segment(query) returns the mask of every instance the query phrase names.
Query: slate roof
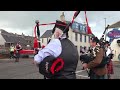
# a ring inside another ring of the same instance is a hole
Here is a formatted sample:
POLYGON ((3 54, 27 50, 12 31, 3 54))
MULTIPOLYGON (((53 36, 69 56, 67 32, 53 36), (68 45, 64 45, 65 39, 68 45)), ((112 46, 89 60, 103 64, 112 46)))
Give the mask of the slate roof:
POLYGON ((52 36, 52 30, 48 30, 40 37, 43 38, 47 38, 52 36))
POLYGON ((7 44, 8 43, 14 43, 15 44, 19 42, 20 40, 20 44, 24 46, 26 46, 28 44, 26 40, 21 36, 20 36, 16 34, 6 32, 8 31, 2 30, 1 29, 1 34, 5 40, 7 44))
POLYGON ((117 22, 109 26, 109 28, 120 28, 120 21, 117 22))
POLYGON ((10 36, 2 34, 2 35, 6 42, 10 43, 14 43, 15 44, 19 42, 20 40, 20 44, 23 45, 27 45, 28 44, 26 40, 24 38, 15 36, 10 36))

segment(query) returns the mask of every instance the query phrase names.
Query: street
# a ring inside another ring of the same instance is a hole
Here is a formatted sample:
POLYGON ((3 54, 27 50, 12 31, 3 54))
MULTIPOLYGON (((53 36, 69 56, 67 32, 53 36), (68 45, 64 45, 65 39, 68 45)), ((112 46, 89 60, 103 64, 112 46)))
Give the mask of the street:
POLYGON ((39 74, 38 69, 33 63, 32 65, 32 59, 21 59, 20 62, 16 63, 12 60, 11 60, 5 59, 7 60, 0 60, 0 79, 42 79, 43 77, 43 76, 39 74))
MULTIPOLYGON (((20 59, 20 62, 15 63, 14 60, 10 59, 12 60, 8 59, 0 59, 0 79, 43 79, 43 75, 39 74, 38 69, 32 62, 32 59, 20 59)), ((79 61, 78 66, 76 71, 77 79, 89 79, 87 76, 87 71, 85 71, 81 72, 82 67, 80 62, 79 61)), ((113 76, 114 79, 120 79, 120 63, 114 63, 114 70, 115 74, 113 76)))

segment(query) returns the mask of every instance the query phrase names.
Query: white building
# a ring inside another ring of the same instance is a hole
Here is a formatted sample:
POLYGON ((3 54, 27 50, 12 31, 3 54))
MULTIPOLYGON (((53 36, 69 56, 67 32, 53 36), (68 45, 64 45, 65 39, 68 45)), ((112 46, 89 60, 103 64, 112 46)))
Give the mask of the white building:
POLYGON ((2 35, 2 30, 0 30, 0 47, 3 47, 5 43, 5 40, 2 35))
POLYGON ((43 34, 40 38, 40 41, 41 45, 45 45, 46 46, 50 38, 54 38, 54 36, 52 34, 52 30, 48 30, 44 33, 43 34))
POLYGON ((75 32, 70 28, 69 29, 69 34, 68 32, 69 36, 69 40, 71 40, 77 48, 79 53, 80 53, 80 49, 83 47, 86 47, 88 50, 90 46, 90 37, 92 36, 85 33, 75 32))
POLYGON ((120 39, 114 39, 111 44, 110 46, 112 50, 115 50, 113 52, 114 56, 113 61, 120 61, 120 42, 118 45, 117 40, 120 40, 120 39))
MULTIPOLYGON (((80 49, 82 49, 82 47, 86 47, 88 49, 90 46, 89 41, 90 43, 90 38, 91 36, 85 33, 86 31, 86 25, 84 24, 79 23, 74 21, 72 25, 71 26, 70 28, 69 26, 69 33, 68 31, 69 40, 72 41, 77 48, 80 55, 80 49)), ((41 45, 47 45, 48 42, 50 37, 53 39, 54 37, 52 34, 52 30, 48 30, 41 36, 40 43, 41 41, 41 45)), ((66 23, 70 23, 70 22, 65 20, 65 18, 64 11, 60 17, 60 21, 64 21, 62 22, 66 21, 66 23)))
MULTIPOLYGON (((90 40, 91 35, 90 35, 83 33, 76 32, 74 31, 70 28, 69 29, 69 33, 68 31, 69 39, 70 40, 71 40, 77 48, 80 55, 80 50, 82 47, 86 47, 88 49, 90 46, 89 42, 90 40)), ((53 40, 54 36, 53 34, 52 36, 52 30, 48 30, 41 36, 40 43, 41 41, 41 45, 47 45, 47 41, 48 43, 50 36, 53 40)))

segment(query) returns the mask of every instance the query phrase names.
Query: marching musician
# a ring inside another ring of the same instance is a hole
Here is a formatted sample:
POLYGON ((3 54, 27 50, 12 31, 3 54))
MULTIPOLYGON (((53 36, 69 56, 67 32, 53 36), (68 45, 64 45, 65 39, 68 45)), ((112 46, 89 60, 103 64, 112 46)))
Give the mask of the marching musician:
POLYGON ((111 75, 114 74, 113 64, 112 59, 113 59, 113 54, 112 51, 113 51, 110 46, 110 44, 107 40, 105 43, 106 51, 106 56, 110 55, 112 55, 112 56, 109 57, 111 57, 110 60, 110 61, 107 65, 107 78, 110 79, 111 79, 111 75))
MULTIPOLYGON (((83 65, 84 69, 88 69, 86 68, 90 69, 90 73, 89 76, 90 74, 90 79, 105 79, 105 76, 107 72, 107 68, 106 65, 103 67, 96 68, 99 64, 100 66, 101 61, 102 63, 103 57, 105 54, 104 50, 105 49, 101 48, 100 47, 99 52, 97 52, 95 57, 94 60, 93 60, 88 63, 84 63, 83 65)), ((99 39, 97 37, 93 37, 92 39, 91 37, 90 44, 90 45, 93 51, 95 49, 99 42, 99 39)))
MULTIPOLYGON (((41 72, 46 72, 50 70, 52 70, 49 72, 52 72, 52 77, 48 77, 51 79, 76 79, 76 75, 75 72, 77 67, 78 61, 78 52, 75 46, 68 38, 68 33, 69 29, 68 27, 64 34, 63 33, 63 32, 66 27, 67 26, 62 26, 56 25, 58 24, 62 24, 67 25, 65 22, 64 18, 64 14, 63 14, 60 16, 61 20, 62 21, 56 20, 56 23, 52 33, 54 34, 55 38, 56 39, 53 39, 48 43, 46 47, 45 47, 41 50, 39 51, 37 55, 35 55, 34 60, 34 61, 38 66, 39 64, 39 69, 41 72), (58 69, 56 65, 56 67, 57 69, 54 68, 55 63, 53 64, 52 62, 52 67, 47 67, 47 65, 51 63, 49 61, 53 56, 55 59, 56 64, 58 62, 56 62, 57 60, 62 62, 62 65, 60 66, 58 65, 59 68, 58 69), (46 71, 44 71, 44 68, 45 68, 46 71), (47 58, 48 60, 45 59, 47 58), (41 69, 42 67, 43 69, 41 69)), ((45 75, 44 73, 42 74, 45 75)))

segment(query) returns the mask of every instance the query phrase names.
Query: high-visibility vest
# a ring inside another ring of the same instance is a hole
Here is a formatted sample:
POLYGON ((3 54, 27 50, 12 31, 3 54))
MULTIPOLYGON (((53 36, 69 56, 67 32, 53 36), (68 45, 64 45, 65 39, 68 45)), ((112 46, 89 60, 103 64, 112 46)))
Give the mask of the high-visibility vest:
POLYGON ((14 47, 10 47, 10 51, 14 51, 14 47))

